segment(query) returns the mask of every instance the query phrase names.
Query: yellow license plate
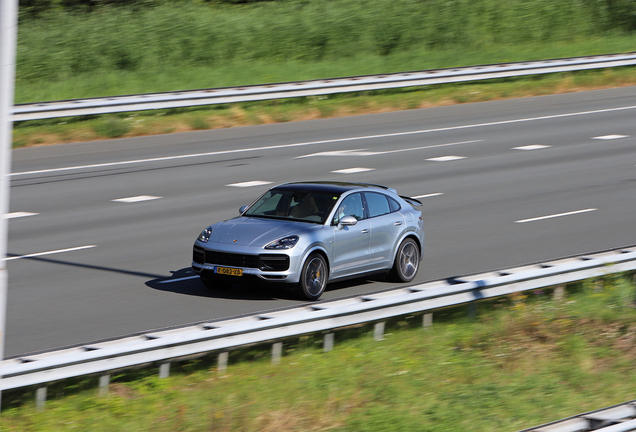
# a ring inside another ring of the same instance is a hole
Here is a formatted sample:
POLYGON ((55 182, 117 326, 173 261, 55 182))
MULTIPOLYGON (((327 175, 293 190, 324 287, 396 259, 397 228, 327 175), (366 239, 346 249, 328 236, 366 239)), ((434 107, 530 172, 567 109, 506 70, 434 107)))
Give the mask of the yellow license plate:
POLYGON ((220 267, 216 267, 215 272, 215 273, 225 275, 238 276, 242 276, 244 270, 240 269, 232 268, 220 267))

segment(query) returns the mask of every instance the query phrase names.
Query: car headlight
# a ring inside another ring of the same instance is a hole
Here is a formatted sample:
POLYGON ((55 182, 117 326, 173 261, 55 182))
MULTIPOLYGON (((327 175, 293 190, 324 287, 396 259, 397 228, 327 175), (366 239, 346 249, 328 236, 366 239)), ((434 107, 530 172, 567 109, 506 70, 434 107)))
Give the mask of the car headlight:
POLYGON ((289 249, 293 248, 298 241, 299 237, 295 235, 294 236, 286 237, 272 242, 266 245, 264 249, 289 249))
POLYGON ((207 243, 212 233, 212 227, 210 226, 208 227, 202 231, 198 238, 199 241, 205 243, 207 243))

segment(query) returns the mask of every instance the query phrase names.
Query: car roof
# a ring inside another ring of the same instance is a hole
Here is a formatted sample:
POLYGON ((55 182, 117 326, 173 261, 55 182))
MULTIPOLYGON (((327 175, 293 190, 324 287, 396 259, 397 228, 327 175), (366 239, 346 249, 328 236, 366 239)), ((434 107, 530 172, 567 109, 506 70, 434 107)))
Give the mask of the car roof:
POLYGON ((281 184, 273 188, 274 189, 309 191, 336 194, 340 195, 345 192, 358 189, 380 189, 395 193, 393 189, 380 185, 365 183, 345 182, 323 181, 309 181, 307 182, 297 182, 281 184))

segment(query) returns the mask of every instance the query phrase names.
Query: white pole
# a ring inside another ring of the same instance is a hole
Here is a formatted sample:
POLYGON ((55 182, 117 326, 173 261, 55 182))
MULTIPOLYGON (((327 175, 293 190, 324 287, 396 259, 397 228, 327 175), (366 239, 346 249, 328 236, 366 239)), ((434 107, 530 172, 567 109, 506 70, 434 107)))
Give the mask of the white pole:
MULTIPOLYGON (((12 110, 14 103, 15 60, 16 46, 18 0, 0 0, 0 362, 4 359, 6 316, 6 307, 8 276, 6 265, 8 230, 8 219, 6 218, 9 208, 10 181, 9 176, 11 167, 12 129, 12 110)), ((0 368, 0 378, 2 378, 2 372, 0 368)))

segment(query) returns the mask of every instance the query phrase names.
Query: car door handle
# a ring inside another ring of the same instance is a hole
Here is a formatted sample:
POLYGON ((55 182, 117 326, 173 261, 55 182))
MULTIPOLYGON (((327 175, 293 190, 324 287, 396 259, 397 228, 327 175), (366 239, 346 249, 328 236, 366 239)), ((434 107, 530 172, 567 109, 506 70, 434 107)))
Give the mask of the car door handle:
POLYGON ((364 229, 360 232, 364 234, 371 232, 370 231, 370 229, 364 229))
POLYGON ((401 221, 398 221, 394 222, 395 227, 396 226, 398 226, 402 225, 403 222, 401 221))

